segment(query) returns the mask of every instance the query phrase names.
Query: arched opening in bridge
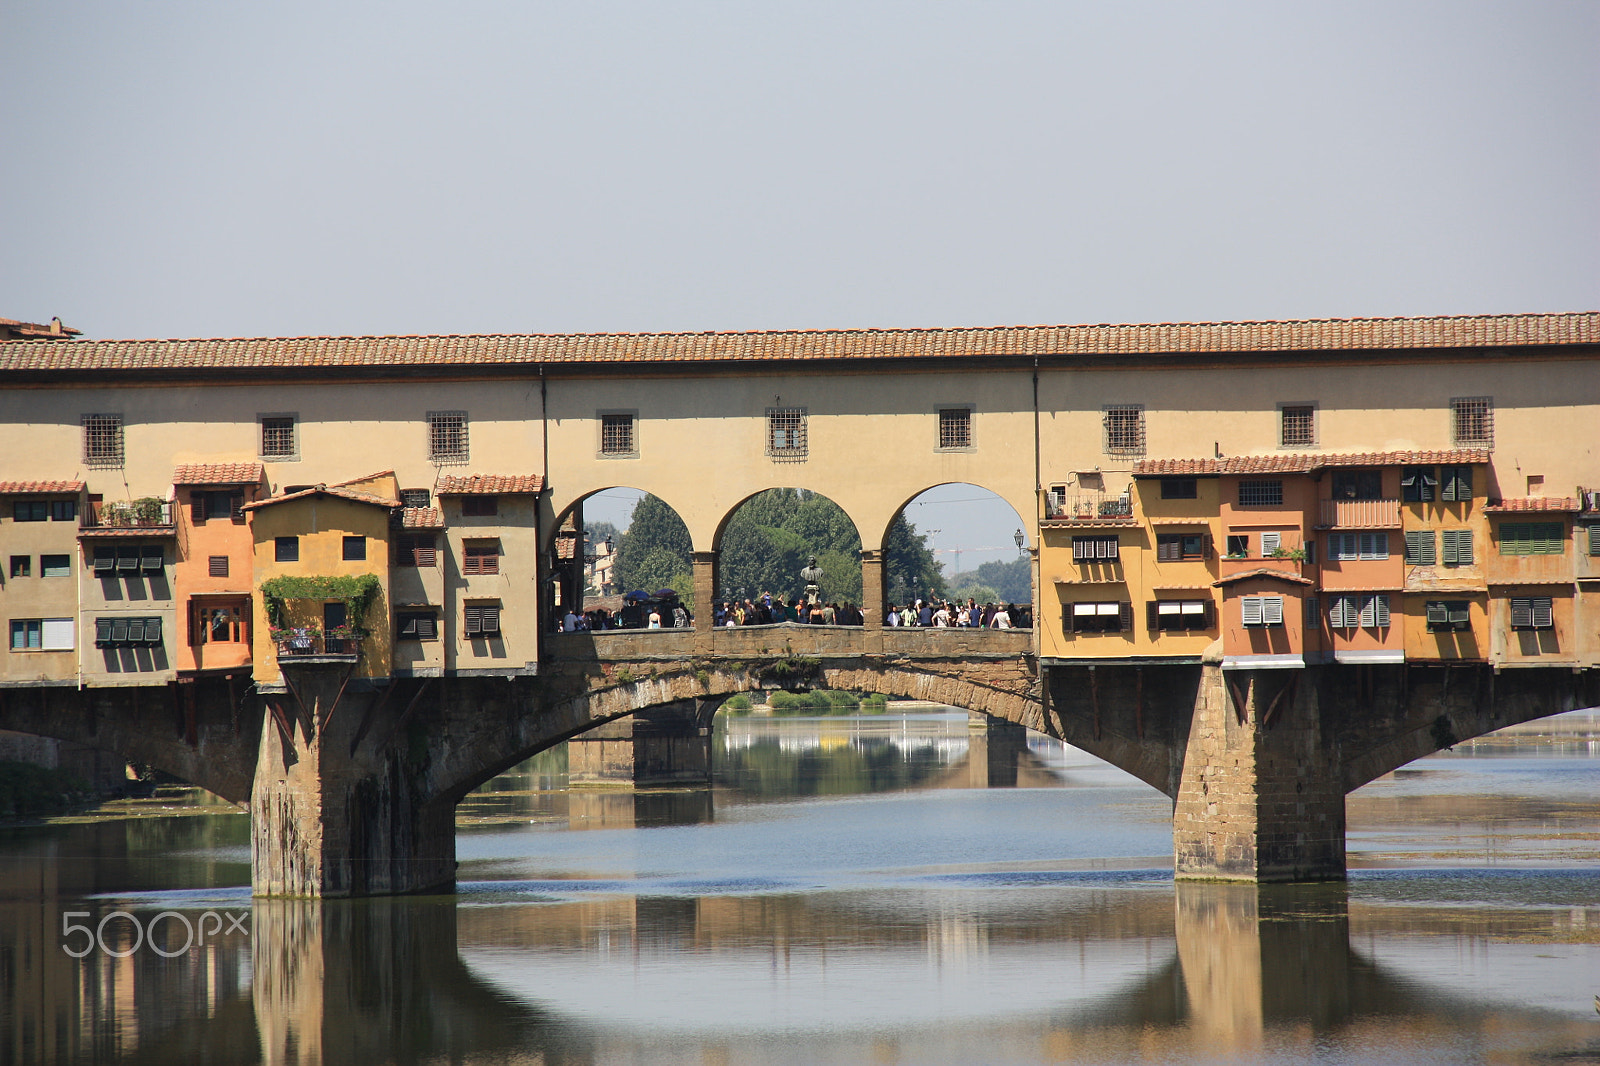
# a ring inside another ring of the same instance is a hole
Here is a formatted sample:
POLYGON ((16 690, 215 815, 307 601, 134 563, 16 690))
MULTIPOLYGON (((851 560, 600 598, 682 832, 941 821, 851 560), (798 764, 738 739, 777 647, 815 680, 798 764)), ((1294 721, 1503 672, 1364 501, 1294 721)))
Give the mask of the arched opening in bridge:
POLYGON ((1021 626, 1032 618, 1033 584, 1026 523, 1014 507, 999 495, 972 483, 949 483, 927 489, 905 504, 890 523, 884 539, 885 593, 890 605, 915 608, 916 600, 1015 606, 1021 609, 1009 611, 1013 624, 1021 626))
POLYGON ((747 498, 725 517, 717 536, 718 568, 716 591, 722 602, 740 605, 793 604, 811 589, 820 602, 835 609, 862 604, 861 538, 853 521, 836 503, 821 494, 797 488, 771 488, 747 498), (809 570, 814 558, 817 572, 809 570))
POLYGON ((618 616, 631 595, 642 593, 651 598, 670 589, 690 612, 694 610, 692 544, 686 525, 674 507, 655 495, 629 487, 614 487, 596 491, 572 504, 557 520, 553 545, 552 617, 563 618, 571 605, 578 614, 604 612, 609 619, 618 616))

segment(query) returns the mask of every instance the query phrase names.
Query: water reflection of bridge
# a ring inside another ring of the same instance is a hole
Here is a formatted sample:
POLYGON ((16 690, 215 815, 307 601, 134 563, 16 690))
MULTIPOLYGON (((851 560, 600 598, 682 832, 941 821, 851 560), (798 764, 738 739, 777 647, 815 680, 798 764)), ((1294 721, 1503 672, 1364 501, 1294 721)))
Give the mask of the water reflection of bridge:
MULTIPOLYGON (((7 1061, 237 1062, 408 1061, 441 1057, 469 1063, 513 1054, 575 1064, 640 1054, 662 1038, 661 1017, 671 1015, 673 1038, 758 1052, 780 1037, 789 980, 817 971, 842 990, 870 975, 879 991, 789 1023, 837 1025, 837 1046, 890 1041, 907 1058, 971 1045, 975 1058, 1038 1058, 1039 1050, 1163 1061, 1203 1049, 1222 1054, 1287 1044, 1436 1048, 1442 1032, 1470 1058, 1515 1032, 1552 1057, 1588 1046, 1590 1024, 1542 1010, 1448 994, 1401 976, 1351 946, 1400 922, 1408 940, 1461 939, 1460 915, 1433 908, 1350 905, 1344 885, 1290 887, 1192 884, 1137 889, 1085 882, 1081 891, 1056 892, 1047 907, 929 907, 913 922, 900 904, 878 905, 869 894, 684 898, 607 896, 543 905, 480 905, 452 900, 257 901, 251 938, 220 942, 213 953, 148 965, 96 955, 74 961, 44 942, 3 945, 16 980, 7 986, 7 1061), (116 989, 114 1004, 77 994, 96 988, 116 989)), ((57 901, 8 904, 2 929, 54 929, 57 901)), ((1546 929, 1529 929, 1526 915, 1502 917, 1521 937, 1562 936, 1546 911, 1546 929)), ((1494 915, 1473 936, 1494 936, 1494 915)))

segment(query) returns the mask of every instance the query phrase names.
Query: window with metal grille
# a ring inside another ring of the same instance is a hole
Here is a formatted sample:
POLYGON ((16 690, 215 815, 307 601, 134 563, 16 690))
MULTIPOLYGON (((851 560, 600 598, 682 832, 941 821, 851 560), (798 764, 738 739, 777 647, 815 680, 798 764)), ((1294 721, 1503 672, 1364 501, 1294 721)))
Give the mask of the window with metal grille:
POLYGON ((429 508, 431 504, 431 492, 427 489, 402 489, 399 495, 404 508, 429 508))
POLYGON ((294 457, 297 453, 296 436, 295 429, 296 421, 294 416, 284 415, 280 416, 262 416, 260 420, 261 434, 261 446, 260 455, 266 459, 285 459, 294 457))
POLYGON ((489 575, 498 573, 498 560, 500 556, 500 546, 497 540, 491 541, 466 541, 463 545, 463 558, 462 573, 469 575, 489 575))
POLYGON ((1283 502, 1283 480, 1241 480, 1238 485, 1239 507, 1262 507, 1281 506, 1283 502))
POLYGON ((1470 566, 1474 563, 1473 530, 1442 530, 1442 564, 1447 567, 1470 566))
POLYGON ((1553 597, 1515 597, 1511 599, 1511 625, 1513 629, 1537 629, 1553 627, 1553 597))
POLYGON ((396 613, 396 640, 432 641, 438 639, 437 614, 432 611, 426 612, 406 612, 396 613))
POLYGON ((601 454, 614 456, 623 455, 635 455, 637 452, 635 440, 635 416, 630 413, 601 414, 601 454))
POLYGON ((489 517, 498 515, 498 497, 491 495, 476 495, 474 496, 462 496, 461 501, 461 512, 464 517, 489 517))
POLYGON ((97 468, 115 468, 123 466, 124 449, 123 416, 119 414, 84 414, 81 420, 83 432, 84 460, 86 466, 97 468))
POLYGON ((1470 630, 1470 605, 1468 601, 1426 601, 1426 620, 1428 632, 1466 631, 1470 630))
POLYGON ((1248 627, 1283 626, 1283 596, 1245 596, 1240 598, 1241 616, 1241 625, 1248 627))
POLYGON ((464 607, 463 630, 467 636, 486 636, 500 634, 500 607, 496 605, 481 605, 464 607))
POLYGON ((1147 602, 1147 629, 1158 631, 1203 631, 1213 628, 1213 603, 1208 600, 1156 600, 1147 602))
POLYGON ((1146 451, 1144 405, 1108 405, 1103 411, 1105 453, 1112 455, 1143 455, 1146 451))
POLYGON ((1418 566, 1434 566, 1437 561, 1434 530, 1414 530, 1405 532, 1405 550, 1404 561, 1407 565, 1418 566))
POLYGON ((1540 522, 1524 523, 1504 522, 1498 526, 1498 543, 1501 556, 1519 555, 1564 554, 1566 541, 1563 522, 1540 522))
POLYGON ((1451 399, 1453 443, 1457 446, 1469 446, 1492 447, 1494 438, 1492 397, 1462 397, 1451 399))
POLYGON ((938 448, 943 449, 958 449, 972 447, 971 410, 966 408, 944 408, 938 410, 938 448))
POLYGON ((1064 631, 1070 633, 1102 633, 1131 631, 1133 627, 1133 606, 1131 602, 1084 602, 1063 604, 1063 621, 1064 631))
POLYGON ((463 411, 443 411, 427 413, 429 460, 438 463, 464 463, 468 461, 469 453, 467 414, 463 411))
POLYGON ((396 539, 396 550, 395 561, 397 566, 405 567, 432 568, 437 566, 437 556, 436 537, 432 534, 403 534, 396 539))
POLYGON ((1197 478, 1166 477, 1161 479, 1161 499, 1197 499, 1197 478))
POLYGON ((808 449, 807 432, 807 413, 805 408, 769 408, 767 412, 768 427, 767 436, 767 454, 775 458, 797 460, 806 458, 808 449))
POLYGON ((367 557, 367 538, 363 536, 343 536, 343 561, 364 561, 367 557))
POLYGON ((275 537, 275 553, 274 558, 276 562, 297 562, 299 558, 299 550, 298 537, 294 536, 275 537))
POLYGON ((1282 447, 1310 447, 1316 445, 1315 418, 1315 405, 1285 405, 1280 408, 1281 435, 1280 442, 1282 447))
POLYGON ((1209 556, 1209 535, 1194 533, 1157 534, 1157 561, 1176 561, 1201 559, 1209 556))
POLYGON ((230 561, 227 555, 213 555, 208 557, 208 577, 228 577, 230 572, 230 561))
POLYGON ((1115 535, 1107 536, 1085 536, 1072 538, 1073 554, 1074 561, 1079 562, 1119 560, 1119 538, 1115 535))

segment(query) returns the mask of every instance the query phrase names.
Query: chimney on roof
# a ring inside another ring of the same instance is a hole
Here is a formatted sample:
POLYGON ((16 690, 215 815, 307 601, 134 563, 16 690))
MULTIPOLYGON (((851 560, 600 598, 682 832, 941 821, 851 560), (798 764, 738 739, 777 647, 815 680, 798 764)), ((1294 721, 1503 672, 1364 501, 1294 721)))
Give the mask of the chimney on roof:
POLYGON ((50 323, 50 332, 54 335, 61 335, 63 331, 63 325, 59 316, 53 316, 50 323))

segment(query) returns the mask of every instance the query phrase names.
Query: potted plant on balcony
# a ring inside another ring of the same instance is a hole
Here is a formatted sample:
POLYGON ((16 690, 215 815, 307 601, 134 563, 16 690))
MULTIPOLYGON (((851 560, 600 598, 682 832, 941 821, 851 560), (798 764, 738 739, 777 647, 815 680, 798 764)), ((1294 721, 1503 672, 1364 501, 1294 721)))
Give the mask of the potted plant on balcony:
POLYGON ((135 523, 141 526, 152 526, 160 524, 164 518, 165 502, 160 497, 148 496, 133 500, 128 506, 135 523))

